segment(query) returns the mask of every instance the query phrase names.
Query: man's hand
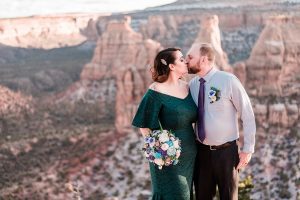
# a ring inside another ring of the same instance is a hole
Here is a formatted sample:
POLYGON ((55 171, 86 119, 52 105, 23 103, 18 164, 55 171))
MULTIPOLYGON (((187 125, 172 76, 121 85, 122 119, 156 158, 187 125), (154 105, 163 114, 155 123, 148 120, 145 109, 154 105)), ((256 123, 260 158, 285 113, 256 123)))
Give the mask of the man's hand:
POLYGON ((252 154, 253 153, 249 153, 241 152, 240 151, 239 156, 240 161, 237 167, 237 171, 238 170, 242 168, 245 168, 249 162, 251 158, 252 154))

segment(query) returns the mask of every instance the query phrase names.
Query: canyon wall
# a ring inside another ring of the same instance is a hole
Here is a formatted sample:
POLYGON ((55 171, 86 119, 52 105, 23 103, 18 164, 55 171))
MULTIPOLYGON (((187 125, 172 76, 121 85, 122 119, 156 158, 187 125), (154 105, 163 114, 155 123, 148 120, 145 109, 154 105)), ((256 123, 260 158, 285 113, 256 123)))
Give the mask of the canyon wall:
POLYGON ((136 110, 136 106, 139 102, 145 91, 151 82, 151 77, 150 68, 153 63, 154 57, 158 51, 162 48, 159 43, 149 39, 144 39, 142 35, 132 30, 130 26, 130 18, 126 17, 123 22, 112 22, 107 25, 107 29, 98 40, 92 61, 83 67, 80 82, 74 84, 76 89, 67 90, 61 99, 71 99, 71 101, 77 101, 80 97, 87 101, 91 100, 101 104, 106 111, 114 113, 115 119, 115 126, 121 134, 122 129, 130 127, 132 117, 136 110), (106 80, 106 85, 102 80, 106 80), (93 99, 89 98, 93 95, 93 99), (115 107, 111 110, 112 106, 115 107))
POLYGON ((31 48, 36 48, 49 49, 70 46, 78 45, 87 40, 96 40, 99 34, 95 25, 96 20, 102 15, 75 15, 73 16, 64 15, 60 16, 46 16, 44 17, 40 16, 24 18, 8 19, 0 19, 0 41, 3 45, 16 47, 31 48))
POLYGON ((256 148, 251 161, 246 169, 241 171, 241 180, 251 174, 254 186, 251 192, 251 199, 296 199, 300 196, 298 191, 299 167, 300 104, 299 93, 299 43, 297 37, 299 33, 299 4, 284 3, 268 4, 258 1, 241 6, 241 2, 235 1, 218 2, 182 0, 174 4, 148 9, 138 12, 95 18, 91 17, 79 19, 78 16, 68 17, 36 17, 25 19, 3 20, 0 33, 2 38, 0 51, 1 81, 12 88, 0 87, 1 99, 0 112, 6 113, 0 116, 0 158, 0 192, 4 199, 60 199, 73 198, 71 193, 75 191, 73 182, 80 183, 82 199, 145 199, 150 197, 150 184, 148 166, 140 151, 142 140, 137 130, 131 128, 131 120, 144 93, 151 82, 150 68, 157 52, 164 47, 177 46, 182 48, 185 53, 195 41, 213 42, 218 54, 217 63, 221 69, 231 69, 234 74, 238 76, 250 96, 257 122, 256 148), (51 97, 47 95, 27 97, 20 92, 31 91, 30 86, 54 93, 51 97), (22 118, 10 117, 5 110, 9 107, 15 109, 8 112, 13 115, 21 107, 22 118), (35 52, 45 51, 43 56, 35 52), (14 84, 11 80, 17 81, 18 87, 14 84), (18 66, 16 60, 24 64, 18 66), (228 2, 234 6, 228 8, 228 2), (34 54, 26 54, 33 50, 34 54), (36 64, 36 57, 40 63, 36 64), (12 75, 15 70, 17 76, 12 75))

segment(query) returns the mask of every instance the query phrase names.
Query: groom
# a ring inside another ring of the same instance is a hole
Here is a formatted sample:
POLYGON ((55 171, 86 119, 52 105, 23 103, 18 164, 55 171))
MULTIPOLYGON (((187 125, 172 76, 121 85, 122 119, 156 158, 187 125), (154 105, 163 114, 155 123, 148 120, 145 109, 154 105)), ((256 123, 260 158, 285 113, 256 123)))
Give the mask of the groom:
POLYGON ((221 200, 229 200, 238 199, 238 175, 239 169, 244 168, 249 162, 254 151, 256 127, 254 115, 248 95, 239 80, 232 74, 219 70, 214 67, 214 61, 215 57, 213 47, 209 44, 194 44, 187 54, 187 58, 189 73, 198 74, 189 83, 190 89, 193 99, 198 107, 198 120, 196 128, 196 132, 198 147, 198 154, 196 159, 195 174, 194 180, 197 200, 212 200, 216 193, 216 185, 218 188, 221 200), (238 119, 239 115, 242 121, 244 135, 242 151, 240 153, 236 142, 239 138, 239 132, 238 119))

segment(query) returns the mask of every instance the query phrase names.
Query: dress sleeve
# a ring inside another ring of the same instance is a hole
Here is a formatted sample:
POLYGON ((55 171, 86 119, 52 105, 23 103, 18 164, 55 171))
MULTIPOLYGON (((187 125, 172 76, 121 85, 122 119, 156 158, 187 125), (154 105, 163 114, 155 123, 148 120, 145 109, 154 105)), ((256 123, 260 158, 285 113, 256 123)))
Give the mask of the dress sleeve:
POLYGON ((143 98, 133 119, 132 124, 134 126, 141 128, 158 129, 159 127, 159 121, 158 123, 159 117, 159 113, 161 109, 162 105, 159 99, 154 98, 151 94, 147 93, 146 93, 143 98))

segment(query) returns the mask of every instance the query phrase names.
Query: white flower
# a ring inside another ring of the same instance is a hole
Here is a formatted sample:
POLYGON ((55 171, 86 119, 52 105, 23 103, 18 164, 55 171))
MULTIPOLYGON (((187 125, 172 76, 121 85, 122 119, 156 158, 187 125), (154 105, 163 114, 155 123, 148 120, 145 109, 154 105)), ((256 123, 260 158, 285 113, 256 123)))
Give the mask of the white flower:
POLYGON ((148 158, 149 156, 150 155, 146 152, 144 152, 145 157, 148 158))
POLYGON ((164 161, 160 158, 156 158, 158 159, 154 159, 154 163, 161 166, 164 165, 164 161))
POLYGON ((176 140, 172 142, 174 143, 173 144, 175 148, 179 148, 179 142, 180 141, 176 140))
POLYGON ((213 102, 216 101, 217 97, 216 96, 212 96, 211 99, 213 102))
POLYGON ((165 151, 169 149, 169 145, 167 143, 163 143, 165 144, 162 144, 161 149, 165 151))
POLYGON ((176 149, 174 147, 170 147, 167 151, 167 154, 171 156, 175 155, 176 153, 176 149))
POLYGON ((159 136, 159 141, 161 142, 165 142, 169 140, 169 137, 167 133, 165 132, 164 132, 160 135, 159 136))

